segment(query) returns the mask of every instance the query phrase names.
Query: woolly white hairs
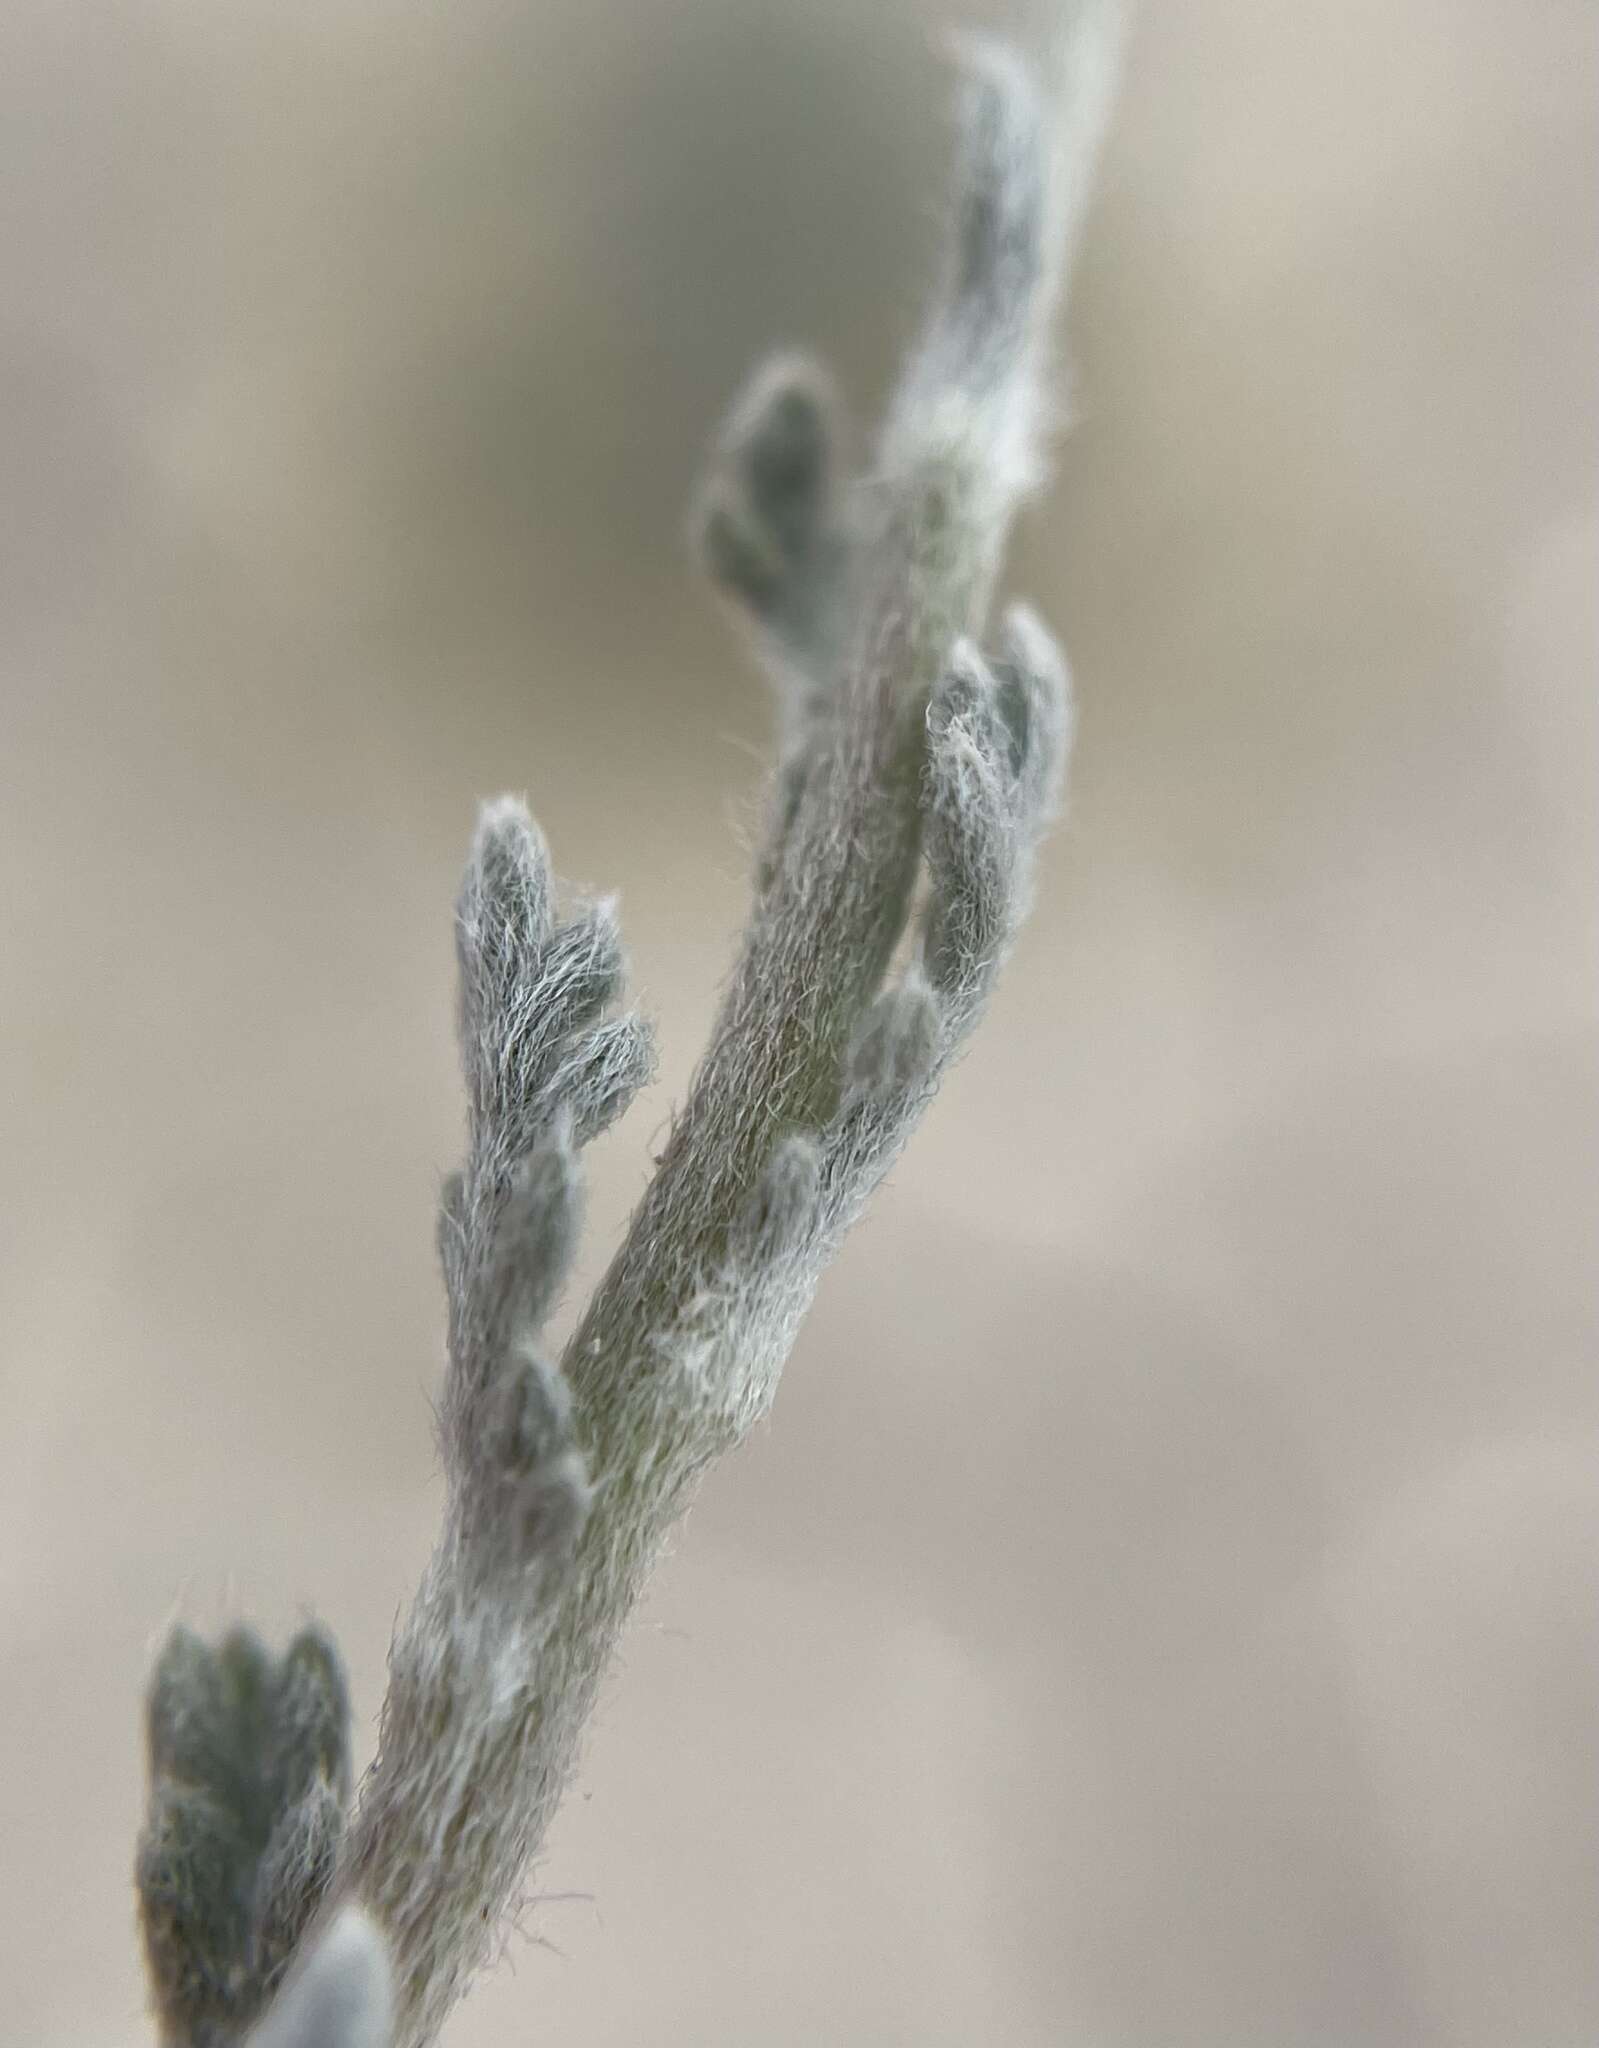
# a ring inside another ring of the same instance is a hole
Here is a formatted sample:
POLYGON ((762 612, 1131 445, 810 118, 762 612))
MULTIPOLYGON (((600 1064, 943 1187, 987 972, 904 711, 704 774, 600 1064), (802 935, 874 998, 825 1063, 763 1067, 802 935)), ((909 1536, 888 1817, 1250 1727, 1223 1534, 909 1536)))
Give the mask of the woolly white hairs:
POLYGON ((357 1906, 346 1906, 325 1935, 291 1973, 261 2024, 250 2033, 246 2048, 384 2048, 391 2036, 392 2014, 389 1966, 385 1944, 375 1925, 357 1906))
POLYGON ((964 141, 947 277, 891 406, 872 471, 847 486, 834 475, 831 393, 821 372, 790 356, 761 371, 730 415, 699 502, 696 525, 709 573, 747 618, 780 690, 782 736, 774 802, 743 949, 711 1040, 654 1178, 557 1368, 537 1344, 577 1236, 581 1149, 622 1111, 651 1068, 650 1032, 618 1004, 623 960, 610 905, 558 914, 542 837, 517 800, 484 808, 459 900, 460 1039, 469 1110, 467 1159, 444 1189, 438 1237, 449 1306, 449 1358, 441 1409, 447 1500, 440 1544, 393 1646, 377 1759, 345 1827, 344 1683, 325 1638, 306 1635, 276 1664, 242 1631, 214 1652, 180 1631, 165 1650, 148 1701, 152 1804, 137 1869, 155 2004, 168 2048, 235 2043, 264 2009, 254 2048, 424 2048, 497 1942, 571 1773, 581 1731, 627 1614, 700 1473, 763 1415, 820 1272, 906 1138, 974 1024, 1026 907, 1033 848, 1056 800, 1071 727, 1064 663, 1038 619, 1012 608, 987 656, 979 644, 1010 516, 1036 475, 1047 315, 1099 139, 1113 21, 1100 6, 1077 15, 1062 60, 1078 122, 1058 151, 1049 106, 1020 60, 994 45, 965 45, 964 141))

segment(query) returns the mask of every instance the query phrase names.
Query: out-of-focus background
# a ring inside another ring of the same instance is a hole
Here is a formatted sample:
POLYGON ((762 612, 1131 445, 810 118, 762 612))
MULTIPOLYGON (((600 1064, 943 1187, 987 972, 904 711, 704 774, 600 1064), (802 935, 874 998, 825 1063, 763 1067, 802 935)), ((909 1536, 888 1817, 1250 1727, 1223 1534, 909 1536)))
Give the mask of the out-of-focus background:
MULTIPOLYGON (((1049 852, 1036 921, 978 1044, 821 1294, 767 1433, 712 1480, 626 1645, 509 1961, 460 2011, 451 2041, 1055 2048, 1575 2048, 1599 2038, 1599 1447, 1594 882, 1599 22, 1589 0, 1221 0, 1144 10, 1070 322, 1078 420, 1009 577, 1065 634, 1083 699, 1073 813, 1049 852)), ((141 1797, 137 1694, 166 1622, 325 1615, 348 1649, 367 1751, 390 1627, 424 1560, 439 1500, 427 1408, 442 1345, 431 1209, 461 1128, 451 1042, 451 895, 479 795, 526 788, 571 878, 617 890, 666 1056, 660 1083, 598 1152, 587 1274, 613 1242, 703 1034, 739 919, 766 702, 686 561, 680 511, 720 406, 769 343, 814 342, 870 416, 929 279, 950 138, 933 0, 505 0, 8 3, 0 27, 0 1746, 0 2037, 39 2048, 148 2041, 128 1877, 141 1797)))

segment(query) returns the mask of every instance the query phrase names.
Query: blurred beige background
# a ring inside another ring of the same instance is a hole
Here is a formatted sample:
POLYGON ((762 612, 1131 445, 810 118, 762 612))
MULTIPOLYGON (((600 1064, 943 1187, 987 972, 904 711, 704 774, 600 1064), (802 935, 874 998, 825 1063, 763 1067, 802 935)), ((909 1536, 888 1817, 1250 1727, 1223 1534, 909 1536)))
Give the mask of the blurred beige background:
MULTIPOLYGON (((1589 0, 1151 0, 1143 15, 1071 324, 1079 422, 1012 566, 1073 650, 1084 705, 1073 814, 1050 851, 1037 920, 983 1037, 823 1292, 766 1435, 710 1483, 626 1648, 509 1963, 458 2015, 452 2042, 1187 2048, 1573 2048, 1599 2038, 1599 1478, 1594 823, 1599 18, 1589 0)), ((932 0, 464 0, 453 6, 350 0, 9 0, 0 19, 0 1200, 0 2040, 57 2048, 147 2040, 127 1874, 141 1796, 136 1704, 147 1653, 172 1614, 285 1628, 314 1605, 346 1643, 368 1747, 389 1630, 425 1556, 438 1500, 426 1408, 442 1341, 430 1211, 458 1143, 448 913, 476 797, 525 787, 572 878, 617 889, 666 1055, 661 1083, 598 1153, 588 1271, 614 1238, 701 1039, 737 923, 765 702, 683 557, 679 511, 723 400, 768 343, 814 341, 870 408, 928 281, 949 139, 932 0)))

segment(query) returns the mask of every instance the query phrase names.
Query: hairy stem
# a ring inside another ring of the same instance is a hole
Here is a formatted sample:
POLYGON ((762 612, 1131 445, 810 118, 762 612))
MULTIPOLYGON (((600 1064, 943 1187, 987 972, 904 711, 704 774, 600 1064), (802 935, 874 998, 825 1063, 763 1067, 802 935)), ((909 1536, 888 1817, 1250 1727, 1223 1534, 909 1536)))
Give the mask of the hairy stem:
MULTIPOLYGON (((493 1955, 568 1780, 585 1723, 625 1618, 703 1468, 766 1411, 816 1280, 970 1032, 1027 907, 1032 853, 1057 796, 1071 722, 1063 661, 1033 615, 1013 608, 985 658, 980 646, 1011 514, 1038 475, 1044 332, 1100 131, 1110 12, 1089 0, 1064 48, 1073 129, 1059 152, 1051 100, 1009 52, 965 45, 964 145, 943 287, 900 381, 868 473, 842 482, 826 376, 797 356, 763 369, 731 410, 696 515, 707 570, 750 627, 779 691, 781 747, 754 908, 708 1048, 639 1210, 556 1367, 540 1335, 568 1269, 581 1201, 581 1149, 625 1107, 651 1066, 647 1027, 617 1006, 623 959, 609 905, 559 917, 545 846, 514 799, 484 809, 457 911, 468 1155, 444 1189, 438 1240, 449 1302, 449 1363, 439 1409, 446 1487, 445 1527, 414 1604, 395 1636, 377 1757, 338 1849, 332 1882, 277 1889, 256 1919, 211 1934, 156 1824, 147 1919, 176 2012, 188 2001, 186 1912, 224 1958, 268 1956, 267 1932, 298 1932, 315 1909, 259 2048, 426 2048, 473 1973, 493 1955)), ((294 1808, 282 1858, 338 1839, 319 1805, 294 1808)), ((217 1689, 206 1657, 183 1642, 168 1662, 217 1689)), ((247 2006, 283 1971, 283 1934, 258 1972, 247 2006)))

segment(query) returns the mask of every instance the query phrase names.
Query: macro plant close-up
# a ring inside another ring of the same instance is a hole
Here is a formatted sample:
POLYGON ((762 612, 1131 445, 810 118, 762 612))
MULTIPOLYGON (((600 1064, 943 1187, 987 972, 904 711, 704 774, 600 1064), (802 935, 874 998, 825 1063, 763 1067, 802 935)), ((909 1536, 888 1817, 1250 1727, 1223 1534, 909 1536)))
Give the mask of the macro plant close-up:
POLYGON ((0 1719, 14 1788, 0 1835, 0 2035, 44 2048, 492 2048, 516 2040, 1102 2048, 1573 2048, 1599 2037, 1599 1606, 1593 689, 1599 184, 1598 23, 1581 0, 1140 9, 1117 0, 890 0, 463 0, 459 7, 20 4, 0 27, 0 240, 13 290, 0 338, 0 965, 6 1243, 0 1262, 0 1719))
POLYGON ((467 1161, 445 1184, 437 1233, 449 1310, 449 1363, 439 1417, 446 1523, 413 1607, 394 1639, 376 1757, 350 1819, 346 1687, 332 1643, 309 1630, 277 1661, 243 1630, 211 1649, 180 1625, 161 1652, 147 1701, 152 1808, 140 1841, 136 1882, 161 2039, 175 2048, 232 2042, 424 2048, 499 1942, 574 1766, 577 1742, 629 1607, 704 1468, 761 1420, 821 1270, 904 1142, 975 1022, 1025 909, 1033 848, 1053 809, 1070 727, 1065 665, 1045 628, 1021 608, 1007 613, 991 656, 981 650, 1007 526, 1037 467, 1046 319, 1094 158, 1114 60, 1109 16, 1093 10, 1060 52, 1063 147, 1049 90, 1005 49, 973 46, 946 280, 861 480, 839 479, 824 376, 791 358, 762 369, 729 418, 696 521, 709 573, 752 620, 780 694, 783 743, 749 927, 706 1053, 622 1244, 556 1363, 540 1342, 570 1264, 581 1199, 580 1152, 624 1111, 654 1066, 651 1031, 620 1003, 623 968, 612 905, 558 911, 548 852, 523 802, 507 797, 484 808, 456 911, 460 1047, 468 1101, 467 1161))

